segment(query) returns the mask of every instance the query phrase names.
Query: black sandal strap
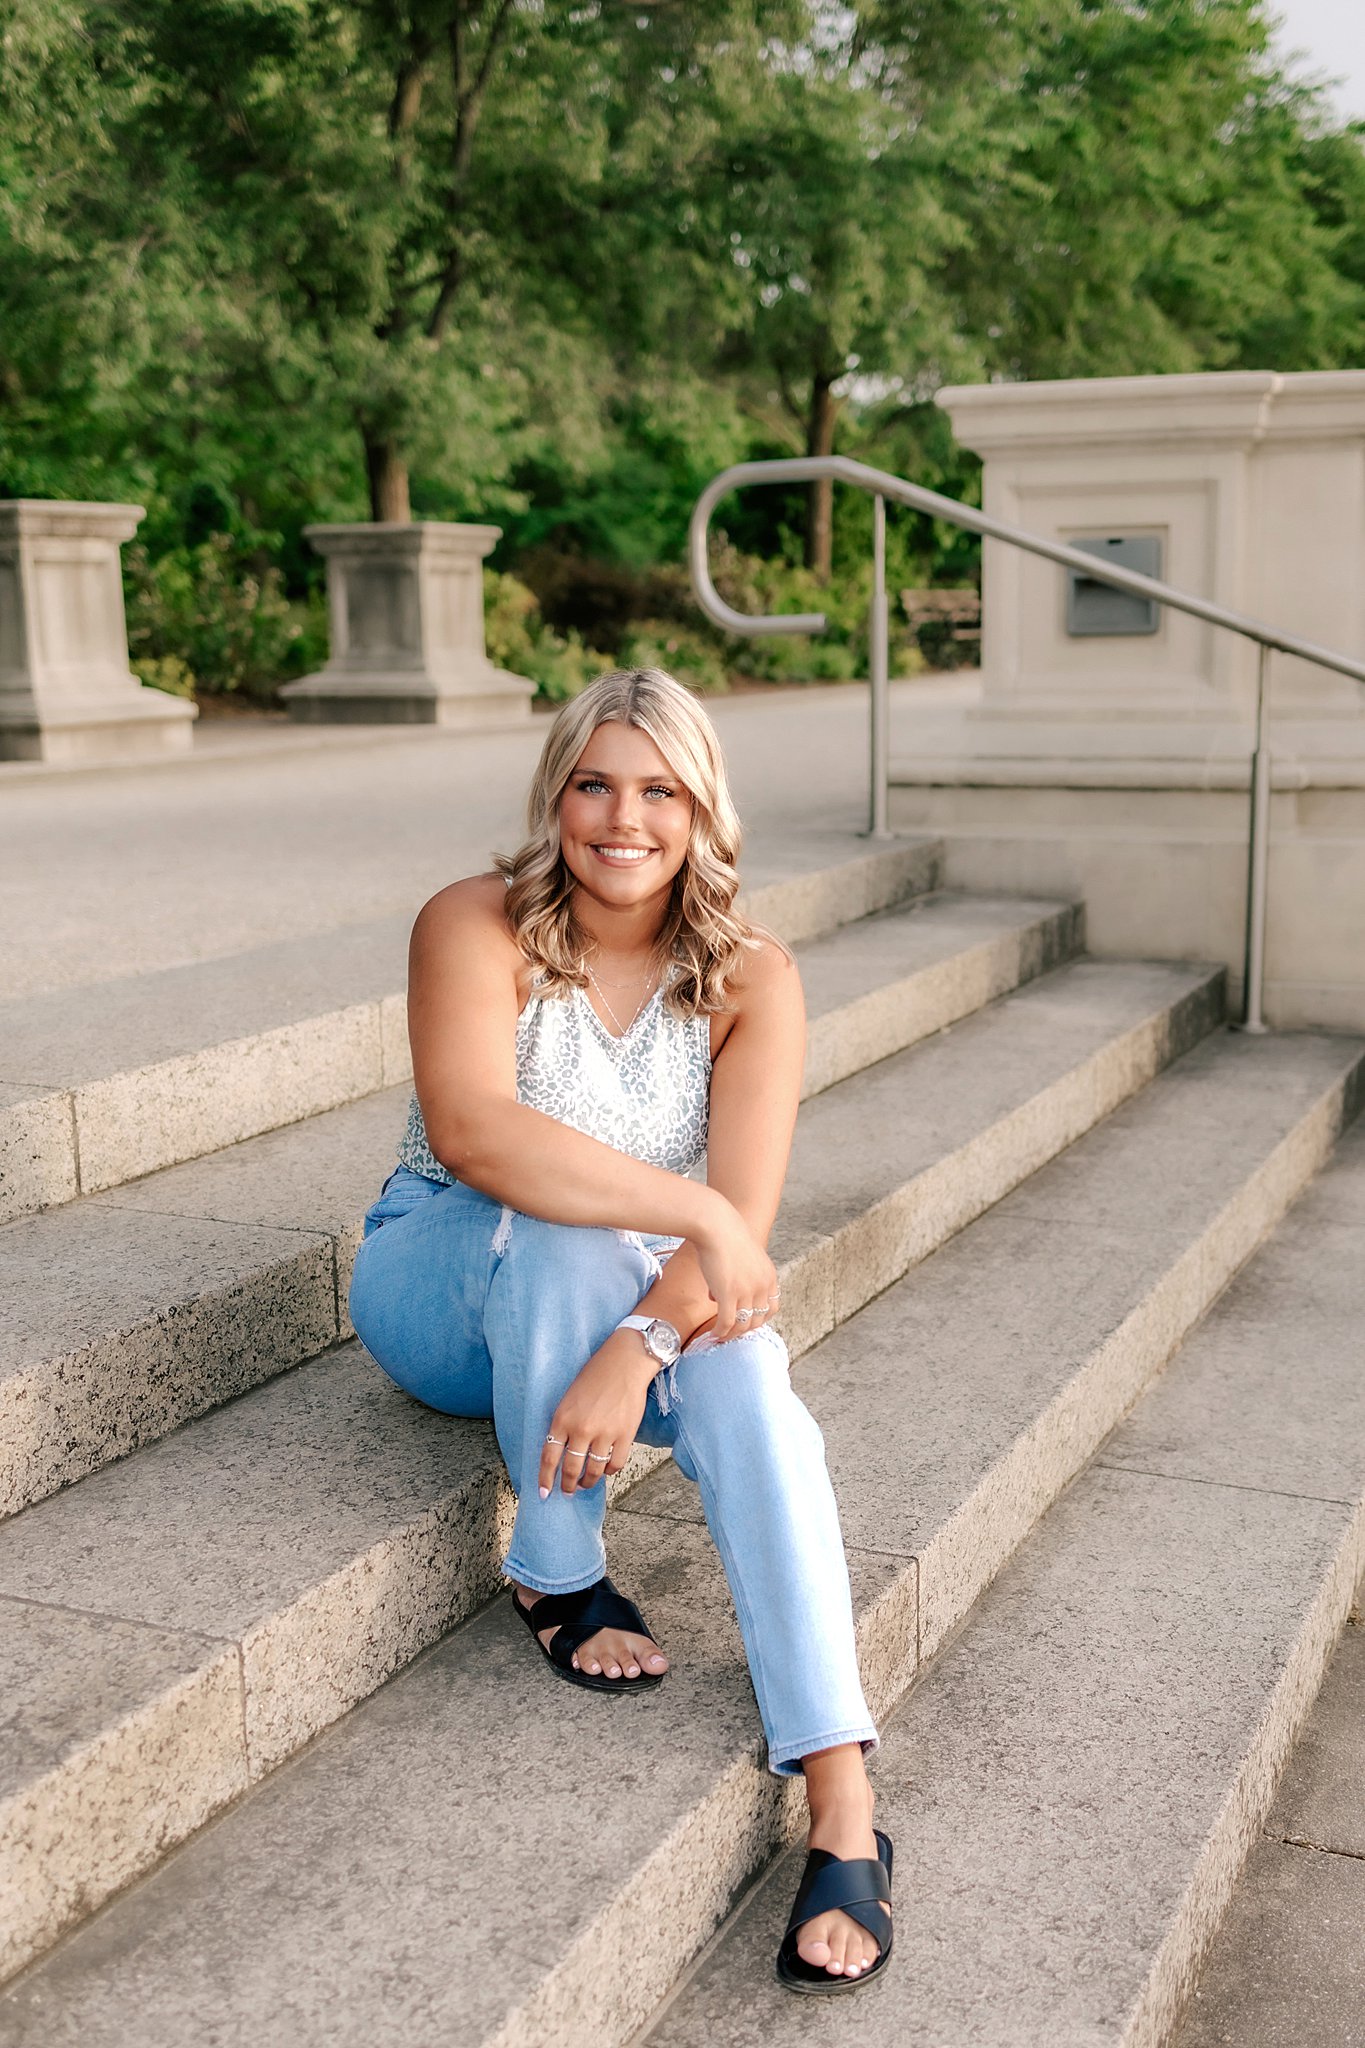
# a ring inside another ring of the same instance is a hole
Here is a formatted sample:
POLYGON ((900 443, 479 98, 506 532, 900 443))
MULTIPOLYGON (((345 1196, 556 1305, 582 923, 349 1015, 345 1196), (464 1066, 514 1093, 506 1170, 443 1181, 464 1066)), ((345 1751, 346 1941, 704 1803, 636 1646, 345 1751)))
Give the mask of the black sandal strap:
POLYGON ((517 1601, 524 1618, 535 1634, 550 1626, 556 1630, 545 1650, 552 1661, 562 1669, 571 1670, 574 1652, 594 1634, 608 1627, 654 1640, 637 1607, 617 1590, 605 1575, 591 1587, 564 1594, 546 1594, 529 1609, 517 1601))
POLYGON ((842 1911, 862 1926, 885 1951, 891 1924, 888 1914, 880 1910, 891 1903, 891 1886, 883 1861, 876 1859, 841 1859, 822 1849, 810 1850, 783 1941, 783 1948, 795 1950, 795 1937, 805 1923, 829 1911, 842 1911))

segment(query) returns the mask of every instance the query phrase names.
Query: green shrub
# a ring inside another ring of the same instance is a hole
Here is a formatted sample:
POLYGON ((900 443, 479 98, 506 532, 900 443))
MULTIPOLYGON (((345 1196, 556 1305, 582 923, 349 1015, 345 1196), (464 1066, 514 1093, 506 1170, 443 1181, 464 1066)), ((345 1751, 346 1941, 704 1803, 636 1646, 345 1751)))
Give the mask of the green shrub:
POLYGON ((623 667, 658 667, 699 691, 719 693, 728 689, 729 681, 723 643, 718 637, 698 628, 666 620, 645 620, 630 630, 621 643, 618 658, 623 667))
POLYGON ((230 535, 218 533, 191 547, 182 547, 153 560, 143 547, 128 548, 125 560, 125 584, 131 666, 147 684, 179 693, 235 693, 262 703, 272 701, 279 683, 320 663, 327 641, 321 596, 294 602, 285 596, 281 572, 272 565, 261 571, 230 535))
POLYGON ((195 689, 195 678, 188 666, 180 657, 173 655, 160 656, 144 656, 134 659, 131 665, 143 684, 176 696, 192 699, 195 689))
POLYGON ((598 675, 616 665, 612 657, 585 643, 574 628, 561 635, 544 623, 535 592, 511 574, 484 569, 485 646, 493 664, 536 681, 538 697, 556 703, 575 696, 598 675))
MULTIPOLYGON (((729 666, 739 673, 770 682, 841 681, 868 675, 868 620, 873 572, 870 560, 837 574, 825 586, 806 568, 779 560, 742 554, 722 533, 712 539, 711 574, 719 595, 737 611, 770 616, 797 613, 823 613, 826 623, 823 633, 735 638, 727 642, 729 666)), ((924 666, 914 635, 908 630, 894 592, 888 592, 888 661, 891 675, 913 674, 924 666)))
POLYGON ((627 636, 645 622, 670 622, 696 626, 700 617, 685 569, 671 563, 637 570, 623 563, 595 559, 544 543, 530 550, 516 561, 516 576, 535 593, 544 625, 558 634, 578 633, 586 642, 610 651, 615 665, 625 665, 620 651, 627 636))

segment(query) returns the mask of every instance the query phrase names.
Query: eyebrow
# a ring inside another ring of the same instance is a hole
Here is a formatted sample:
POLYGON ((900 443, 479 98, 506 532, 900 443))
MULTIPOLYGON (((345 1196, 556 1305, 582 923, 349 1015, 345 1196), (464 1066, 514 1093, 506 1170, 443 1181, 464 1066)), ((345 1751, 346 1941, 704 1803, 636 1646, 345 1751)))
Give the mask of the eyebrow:
POLYGON ((640 778, 614 777, 602 770, 590 767, 581 767, 574 770, 576 776, 590 777, 605 781, 616 779, 627 780, 637 780, 646 785, 660 782, 675 783, 679 778, 667 772, 640 778))

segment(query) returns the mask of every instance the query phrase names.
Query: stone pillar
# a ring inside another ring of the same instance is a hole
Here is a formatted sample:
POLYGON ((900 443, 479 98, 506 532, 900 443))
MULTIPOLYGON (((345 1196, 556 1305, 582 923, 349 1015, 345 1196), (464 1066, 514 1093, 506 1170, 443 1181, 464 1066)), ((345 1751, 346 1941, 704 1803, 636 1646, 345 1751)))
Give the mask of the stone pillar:
MULTIPOLYGON (((1316 373, 1213 373, 952 388, 939 394, 959 441, 984 456, 983 503, 995 516, 1048 537, 1073 542, 1115 535, 1150 535, 1160 544, 1162 581, 1348 653, 1365 656, 1365 371, 1316 373)), ((1235 777, 1245 767, 1258 653, 1246 639, 1168 610, 1150 635, 1077 638, 1067 631, 1065 572, 1002 542, 983 544, 982 698, 963 728, 964 760, 1169 764, 1170 786, 1186 786, 1185 773, 1196 762, 1235 777)), ((1276 655, 1271 702, 1277 756, 1303 763, 1339 762, 1344 751, 1365 766, 1365 688, 1276 655)))
MULTIPOLYGON (((899 717, 890 814, 897 827, 944 834, 952 885, 1086 896, 1088 944, 1098 954, 1225 960, 1240 1001, 1256 645, 1174 611, 1159 613, 1155 631, 1081 637, 1068 630, 1067 577, 1058 566, 992 540, 984 547, 982 670, 975 698, 899 717)), ((1237 372, 960 387, 939 394, 959 439, 984 457, 983 504, 1000 519, 1066 542, 1143 538, 1160 543, 1162 581, 1365 660, 1365 370, 1307 373, 1237 372)), ((1271 658, 1269 739, 1273 763, 1266 1012, 1272 1024, 1365 1030, 1365 686, 1276 653, 1271 658)))
POLYGON ((137 506, 22 499, 0 503, 0 759, 71 763, 135 758, 187 752, 196 706, 142 685, 129 668, 119 549, 140 524, 144 509, 137 506))
POLYGON ((499 527, 439 522, 309 525, 304 533, 327 562, 331 649, 325 669, 283 687, 281 693, 293 718, 313 722, 417 723, 469 727, 526 720, 535 684, 492 666, 485 653, 482 563, 501 533, 499 527))

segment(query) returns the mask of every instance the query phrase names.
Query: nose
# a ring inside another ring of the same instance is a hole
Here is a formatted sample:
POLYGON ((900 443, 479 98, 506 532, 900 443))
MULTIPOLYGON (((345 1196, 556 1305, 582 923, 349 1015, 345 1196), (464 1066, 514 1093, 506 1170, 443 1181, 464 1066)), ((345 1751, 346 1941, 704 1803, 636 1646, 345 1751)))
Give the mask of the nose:
POLYGON ((611 809, 611 828, 625 836, 640 836, 642 827, 641 799, 638 793, 623 787, 618 787, 611 809))

